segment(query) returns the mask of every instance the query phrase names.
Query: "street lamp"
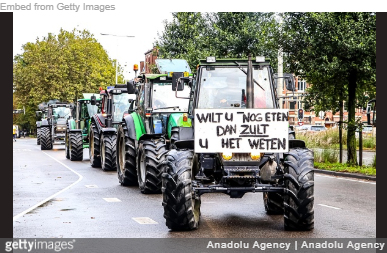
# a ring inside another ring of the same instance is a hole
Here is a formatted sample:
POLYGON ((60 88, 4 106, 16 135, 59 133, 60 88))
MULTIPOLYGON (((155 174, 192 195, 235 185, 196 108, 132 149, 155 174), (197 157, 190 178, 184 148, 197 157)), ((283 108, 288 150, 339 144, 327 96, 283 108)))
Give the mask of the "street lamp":
MULTIPOLYGON (((104 33, 100 33, 101 35, 106 36, 122 37, 134 38, 135 36, 122 35, 108 34, 104 33)), ((118 58, 117 56, 116 58, 116 65, 115 63, 116 67, 116 85, 118 82, 118 58)), ((118 47, 118 41, 117 43, 117 49, 118 47)), ((117 51, 117 55, 118 57, 118 52, 117 51)))

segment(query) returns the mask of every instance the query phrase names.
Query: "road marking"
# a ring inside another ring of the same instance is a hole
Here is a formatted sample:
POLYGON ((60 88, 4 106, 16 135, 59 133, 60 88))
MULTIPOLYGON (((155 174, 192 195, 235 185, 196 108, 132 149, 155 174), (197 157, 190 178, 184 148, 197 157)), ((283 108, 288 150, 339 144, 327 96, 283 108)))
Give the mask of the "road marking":
POLYGON ((13 149, 13 152, 17 152, 26 151, 31 151, 31 149, 13 149))
POLYGON ((49 201, 58 195, 62 193, 70 188, 79 182, 83 179, 83 176, 66 165, 50 155, 43 151, 41 152, 43 153, 62 165, 74 173, 79 177, 77 181, 66 187, 58 192, 54 194, 42 201, 35 205, 20 213, 13 217, 13 221, 15 221, 19 218, 33 210, 49 201))
POLYGON ((98 188, 98 186, 96 185, 85 185, 85 187, 90 188, 98 188))
POLYGON ((155 221, 148 217, 133 217, 132 219, 136 221, 137 223, 142 224, 157 224, 159 223, 155 221))
POLYGON ((103 198, 105 201, 110 202, 121 202, 121 200, 117 198, 103 198))
POLYGON ((350 181, 363 183, 372 184, 374 184, 375 186, 376 182, 365 181, 361 180, 351 179, 347 178, 337 177, 325 175, 317 175, 315 176, 324 177, 333 178, 341 180, 345 180, 350 181))
POLYGON ((331 209, 341 210, 341 208, 331 206, 322 204, 317 204, 324 207, 333 208, 331 209))

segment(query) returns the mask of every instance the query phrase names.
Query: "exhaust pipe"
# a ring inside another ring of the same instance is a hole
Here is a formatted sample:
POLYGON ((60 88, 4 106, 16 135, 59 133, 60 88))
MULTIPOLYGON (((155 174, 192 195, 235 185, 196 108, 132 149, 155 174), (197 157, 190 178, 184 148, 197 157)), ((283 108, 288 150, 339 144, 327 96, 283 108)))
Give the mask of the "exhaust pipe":
POLYGON ((252 67, 251 54, 249 54, 248 59, 248 65, 246 83, 246 108, 254 108, 254 96, 253 77, 253 71, 252 67))

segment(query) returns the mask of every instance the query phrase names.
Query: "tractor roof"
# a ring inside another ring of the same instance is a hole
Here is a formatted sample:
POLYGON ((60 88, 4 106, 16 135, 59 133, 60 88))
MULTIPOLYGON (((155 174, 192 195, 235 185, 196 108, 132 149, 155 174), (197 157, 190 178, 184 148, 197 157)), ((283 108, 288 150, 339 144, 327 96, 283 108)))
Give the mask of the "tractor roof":
MULTIPOLYGON (((224 59, 220 58, 216 58, 216 61, 214 62, 207 62, 207 59, 200 59, 200 61, 199 65, 202 66, 238 66, 239 63, 239 65, 243 66, 247 66, 248 64, 248 59, 246 58, 230 58, 224 59), (236 64, 237 61, 238 64, 236 64)), ((266 58, 264 62, 257 62, 254 60, 252 60, 252 64, 253 66, 264 65, 270 65, 270 60, 266 58)))

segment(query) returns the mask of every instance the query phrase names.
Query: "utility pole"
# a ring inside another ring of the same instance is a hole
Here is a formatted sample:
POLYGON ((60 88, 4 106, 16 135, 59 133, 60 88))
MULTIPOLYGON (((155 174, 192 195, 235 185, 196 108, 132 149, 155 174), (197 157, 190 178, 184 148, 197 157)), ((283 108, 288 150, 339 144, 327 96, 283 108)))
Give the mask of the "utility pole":
MULTIPOLYGON (((116 46, 116 59, 115 64, 116 70, 116 74, 115 76, 116 80, 115 84, 119 83, 118 82, 118 41, 116 41, 117 45, 116 46)), ((136 36, 123 35, 119 35, 111 34, 99 33, 104 36, 108 36, 121 37, 133 38, 136 36)))

